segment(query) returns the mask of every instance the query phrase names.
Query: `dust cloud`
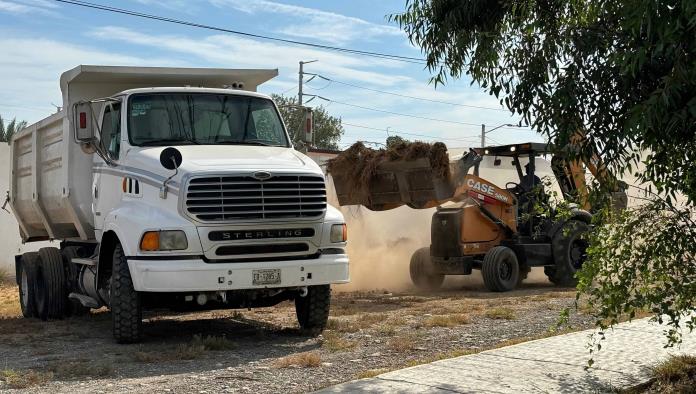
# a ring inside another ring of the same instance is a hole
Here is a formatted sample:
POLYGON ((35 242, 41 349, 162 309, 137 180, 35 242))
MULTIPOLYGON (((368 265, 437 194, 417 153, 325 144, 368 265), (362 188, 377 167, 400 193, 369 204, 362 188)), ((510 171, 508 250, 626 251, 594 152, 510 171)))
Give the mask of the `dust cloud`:
MULTIPOLYGON (((383 290, 395 292, 415 289, 409 275, 410 257, 418 248, 430 246, 430 224, 435 208, 417 210, 404 206, 389 211, 373 211, 361 206, 349 206, 339 207, 332 179, 328 176, 327 181, 328 202, 343 212, 348 228, 348 254, 350 258, 350 284, 334 286, 335 291, 350 291, 383 290)), ((486 157, 482 163, 481 176, 490 180, 498 185, 505 185, 506 181, 514 180, 517 176, 510 163, 494 166, 492 158, 486 157)), ((471 275, 446 276, 443 288, 483 289, 483 283, 480 271, 474 270, 471 275)), ((524 283, 549 283, 541 268, 534 268, 524 283)), ((540 160, 537 166, 540 176, 551 174, 550 165, 540 160)))

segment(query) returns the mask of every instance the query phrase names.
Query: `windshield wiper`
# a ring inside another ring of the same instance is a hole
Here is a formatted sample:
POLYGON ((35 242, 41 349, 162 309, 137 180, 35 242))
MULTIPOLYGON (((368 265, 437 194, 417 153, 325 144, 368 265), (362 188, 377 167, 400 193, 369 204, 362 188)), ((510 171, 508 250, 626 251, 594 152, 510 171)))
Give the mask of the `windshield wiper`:
POLYGON ((155 140, 151 140, 145 141, 139 144, 139 146, 151 146, 164 144, 165 145, 169 144, 174 145, 186 145, 191 144, 200 145, 201 143, 193 139, 157 139, 155 140))

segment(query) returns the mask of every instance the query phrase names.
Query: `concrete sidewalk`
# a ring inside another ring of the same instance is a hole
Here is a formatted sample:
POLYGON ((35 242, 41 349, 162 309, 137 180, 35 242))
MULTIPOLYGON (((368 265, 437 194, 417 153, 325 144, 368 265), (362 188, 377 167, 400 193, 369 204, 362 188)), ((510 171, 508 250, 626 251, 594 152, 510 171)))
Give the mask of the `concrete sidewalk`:
POLYGON ((696 355, 696 333, 685 334, 683 344, 678 348, 665 349, 664 327, 648 323, 648 318, 627 323, 622 323, 607 333, 607 338, 602 343, 602 350, 594 356, 595 364, 591 369, 585 370, 589 358, 588 347, 590 330, 542 339, 471 355, 448 359, 382 374, 374 378, 349 382, 322 390, 323 393, 340 392, 364 392, 493 393, 528 393, 551 392, 556 393, 605 392, 612 388, 628 387, 648 381, 650 367, 672 354, 688 353, 696 355))

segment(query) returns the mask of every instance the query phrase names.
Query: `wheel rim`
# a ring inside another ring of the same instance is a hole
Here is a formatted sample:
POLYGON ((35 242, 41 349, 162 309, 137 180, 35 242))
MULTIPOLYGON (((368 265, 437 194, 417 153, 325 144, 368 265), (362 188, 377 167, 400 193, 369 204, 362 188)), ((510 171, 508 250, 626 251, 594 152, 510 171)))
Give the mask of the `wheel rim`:
POLYGON ((21 286, 20 290, 21 294, 21 299, 22 303, 25 307, 29 304, 28 283, 28 278, 25 270, 23 269, 22 268, 21 275, 21 286))
POLYGON ((588 245, 586 241, 576 238, 571 243, 569 253, 569 259, 573 268, 577 270, 581 269, 583 264, 587 257, 586 250, 588 245))
POLYGON ((513 268, 511 262, 507 260, 504 260, 500 265, 498 272, 501 279, 507 281, 511 279, 512 278, 513 268))

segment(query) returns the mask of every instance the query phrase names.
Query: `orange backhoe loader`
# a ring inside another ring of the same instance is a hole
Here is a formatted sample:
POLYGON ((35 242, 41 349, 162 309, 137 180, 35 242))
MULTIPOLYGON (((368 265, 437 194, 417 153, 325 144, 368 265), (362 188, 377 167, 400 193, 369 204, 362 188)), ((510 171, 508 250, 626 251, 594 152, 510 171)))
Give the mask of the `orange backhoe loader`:
MULTIPOLYGON (((582 164, 557 155, 552 158, 554 173, 565 198, 580 198, 581 206, 571 206, 570 215, 555 215, 540 179, 535 174, 536 161, 551 154, 549 145, 540 143, 523 143, 470 150, 451 166, 449 173, 445 175, 440 171, 434 171, 428 159, 383 161, 376 167, 366 186, 367 193, 353 193, 354 183, 350 181, 351 174, 334 170, 332 174, 340 205, 363 205, 372 210, 384 210, 406 205, 416 209, 438 207, 431 221, 431 245, 416 251, 411 258, 410 273, 413 283, 419 288, 432 290, 440 287, 446 275, 467 275, 480 268, 486 288, 500 292, 514 289, 533 267, 543 267, 546 274, 553 283, 565 286, 576 284, 575 274, 584 261, 587 242, 582 236, 589 228, 592 218, 587 201, 585 174, 582 164), (510 160, 518 175, 517 179, 506 183, 505 187, 500 187, 479 176, 479 166, 483 156, 492 156, 496 166, 503 160, 510 160), (526 158, 528 163, 523 169, 520 158, 526 158), (548 208, 539 211, 539 206, 548 208)), ((615 184, 613 197, 617 205, 625 205, 626 195, 621 183, 611 177, 596 157, 594 162, 586 166, 598 180, 615 184)))

